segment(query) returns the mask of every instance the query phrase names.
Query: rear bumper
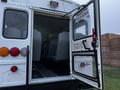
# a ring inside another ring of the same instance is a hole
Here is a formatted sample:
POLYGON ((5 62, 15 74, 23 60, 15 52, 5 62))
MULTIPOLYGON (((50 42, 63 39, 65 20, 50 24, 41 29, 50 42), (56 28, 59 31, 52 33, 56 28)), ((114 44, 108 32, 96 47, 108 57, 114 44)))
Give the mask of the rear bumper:
POLYGON ((80 81, 75 80, 72 80, 68 81, 56 82, 52 83, 40 84, 32 85, 26 86, 28 85, 23 86, 9 87, 4 88, 0 88, 0 90, 78 90, 79 87, 79 89, 82 88, 92 88, 90 86, 83 83, 78 82, 80 81))

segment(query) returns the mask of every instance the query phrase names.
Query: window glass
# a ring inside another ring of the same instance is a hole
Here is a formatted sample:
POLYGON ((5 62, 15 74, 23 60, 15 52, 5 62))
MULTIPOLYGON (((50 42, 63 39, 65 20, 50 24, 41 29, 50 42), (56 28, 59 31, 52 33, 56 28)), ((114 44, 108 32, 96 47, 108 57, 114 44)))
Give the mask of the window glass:
POLYGON ((74 29, 73 27, 74 32, 74 40, 81 39, 87 36, 88 34, 88 26, 86 21, 82 20, 78 22, 75 22, 75 20, 73 24, 74 26, 73 25, 74 29))
POLYGON ((27 31, 28 27, 28 14, 26 12, 22 11, 12 10, 9 9, 5 10, 4 24, 3 31, 3 36, 7 38, 23 39, 27 38, 27 33, 28 29, 27 31))
POLYGON ((77 33, 75 34, 80 34, 84 36, 85 36, 86 32, 85 33, 86 29, 85 31, 86 27, 85 25, 80 26, 82 27, 77 28, 75 32, 77 33))

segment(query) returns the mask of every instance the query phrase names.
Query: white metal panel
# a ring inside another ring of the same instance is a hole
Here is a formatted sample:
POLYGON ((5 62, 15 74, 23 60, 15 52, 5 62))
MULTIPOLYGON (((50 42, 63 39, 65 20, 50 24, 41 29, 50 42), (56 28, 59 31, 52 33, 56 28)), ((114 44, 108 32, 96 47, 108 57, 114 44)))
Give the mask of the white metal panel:
POLYGON ((26 63, 23 61, 18 61, 20 62, 16 61, 17 62, 13 61, 15 62, 10 62, 6 63, 0 62, 0 73, 1 71, 0 76, 0 87, 7 86, 21 85, 26 84, 26 63), (11 72, 11 67, 13 66, 17 66, 18 69, 17 72, 11 72))
MULTIPOLYGON (((3 47, 7 47, 9 50, 14 47, 20 48, 18 49, 21 50, 21 48, 27 47, 28 44, 30 47, 31 31, 31 10, 26 7, 18 6, 14 6, 9 3, 0 3, 0 48, 3 47), (24 11, 28 13, 28 38, 24 39, 12 39, 3 37, 3 29, 4 13, 5 9, 10 9, 24 11)), ((27 57, 23 57, 20 53, 19 56, 15 57, 14 57, 9 54, 9 55, 5 57, 1 57, 0 55, 0 72, 1 70, 0 77, 0 87, 13 86, 19 85, 23 85, 26 84, 26 65, 27 67, 26 63, 27 57), (11 73, 10 69, 13 65, 14 67, 14 65, 18 67, 18 71, 15 73, 11 73)))
POLYGON ((52 0, 58 2, 59 4, 57 8, 51 8, 49 4, 51 0, 9 0, 7 1, 11 4, 17 5, 15 6, 19 5, 20 6, 30 7, 34 9, 39 9, 40 11, 40 8, 44 8, 48 9, 61 11, 64 12, 69 12, 73 10, 74 9, 79 6, 77 3, 71 1, 57 0, 52 0))
POLYGON ((74 67, 75 71, 89 76, 93 77, 94 73, 93 70, 93 61, 91 56, 83 56, 85 57, 81 56, 75 56, 74 59, 74 67), (85 65, 82 65, 83 64, 85 65))
MULTIPOLYGON (((29 39, 31 32, 30 34, 31 30, 30 32, 31 27, 30 24, 32 22, 29 22, 31 18, 30 15, 29 18, 28 25, 29 23, 28 32, 28 38, 26 39, 12 39, 3 37, 3 28, 4 14, 5 9, 8 9, 21 10, 25 11, 29 14, 30 14, 30 10, 26 8, 22 7, 18 7, 7 4, 1 4, 1 15, 0 13, 1 17, 1 21, 0 19, 1 24, 0 25, 1 25, 0 28, 0 40, 1 44, 0 42, 0 47, 6 47, 10 49, 14 47, 18 47, 20 49, 24 47, 27 47, 27 45, 30 45, 30 37, 29 39)), ((26 60, 26 57, 24 57, 20 55, 16 57, 11 57, 13 56, 9 55, 6 57, 0 57, 1 62, 4 61, 2 62, 9 60, 7 61, 11 60, 12 63, 12 60, 26 60)))
MULTIPOLYGON (((72 41, 72 51, 84 51, 85 49, 81 40, 76 40, 78 41, 72 41)), ((92 37, 89 38, 84 39, 82 40, 86 40, 86 44, 85 42, 87 48, 91 48, 89 49, 93 50, 93 46, 92 48, 91 43, 88 42, 92 42, 92 37)))

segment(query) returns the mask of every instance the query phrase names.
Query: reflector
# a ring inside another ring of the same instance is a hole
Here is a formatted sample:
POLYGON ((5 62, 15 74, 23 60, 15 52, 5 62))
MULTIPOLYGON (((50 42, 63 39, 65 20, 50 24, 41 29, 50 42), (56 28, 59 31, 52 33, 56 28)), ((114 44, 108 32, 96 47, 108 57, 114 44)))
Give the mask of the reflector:
POLYGON ((27 56, 27 48, 25 47, 23 48, 22 48, 20 52, 22 56, 25 56, 23 57, 27 56))
POLYGON ((9 49, 5 47, 1 47, 3 48, 0 48, 0 56, 4 57, 9 55, 9 49))
POLYGON ((18 69, 18 67, 16 66, 12 66, 11 68, 11 72, 16 72, 18 69))

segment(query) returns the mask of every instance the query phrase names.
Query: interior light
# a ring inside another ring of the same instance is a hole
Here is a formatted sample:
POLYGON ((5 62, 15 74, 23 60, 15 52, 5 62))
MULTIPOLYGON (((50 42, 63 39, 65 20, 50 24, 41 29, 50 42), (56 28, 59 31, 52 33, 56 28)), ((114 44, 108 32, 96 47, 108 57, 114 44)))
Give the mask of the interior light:
POLYGON ((50 7, 53 8, 57 8, 59 5, 59 3, 55 1, 50 1, 50 7))

